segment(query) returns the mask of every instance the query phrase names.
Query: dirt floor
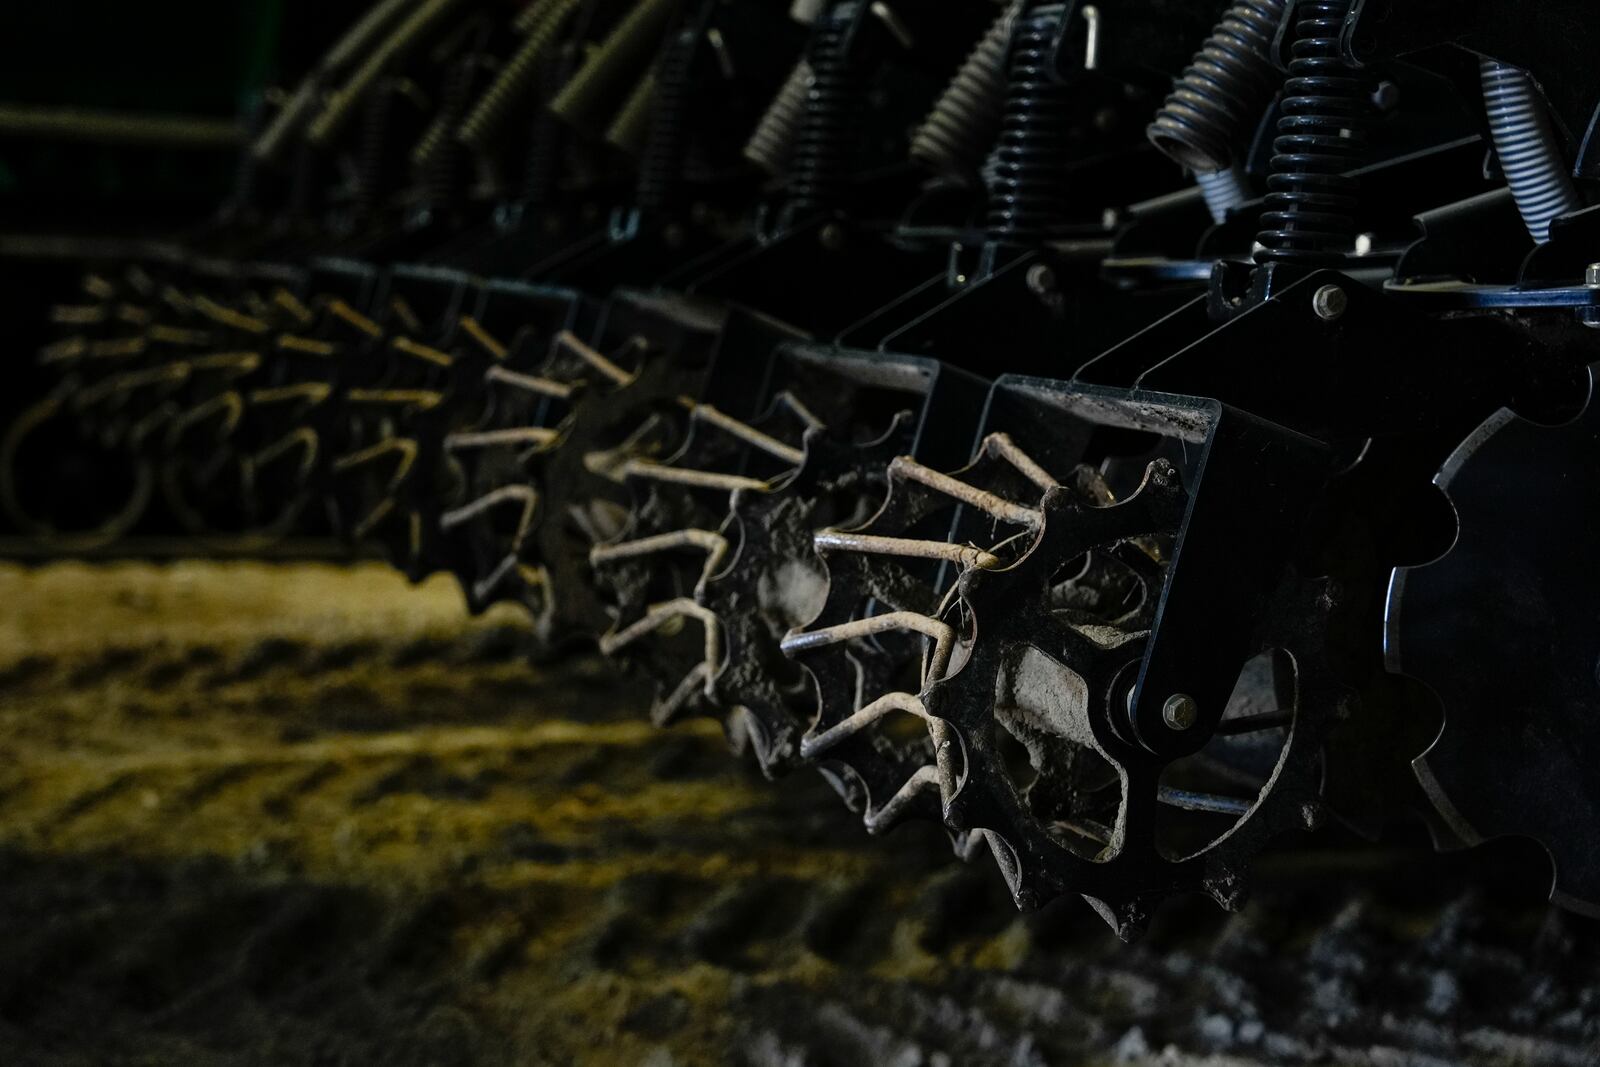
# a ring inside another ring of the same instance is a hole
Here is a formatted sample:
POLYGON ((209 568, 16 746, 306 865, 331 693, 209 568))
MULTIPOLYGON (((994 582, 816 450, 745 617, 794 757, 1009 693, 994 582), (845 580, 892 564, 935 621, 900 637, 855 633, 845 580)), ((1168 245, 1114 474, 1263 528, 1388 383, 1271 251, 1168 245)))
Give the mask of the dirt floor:
POLYGON ((468 621, 447 581, 411 588, 379 566, 178 563, 0 569, 0 1064, 584 1064, 916 1067, 1059 1064, 1593 1064, 1600 1061, 1600 927, 1542 906, 1528 851, 1504 847, 1463 860, 1327 840, 1263 863, 1255 903, 1231 918, 1200 901, 1169 909, 1142 943, 1124 947, 1077 901, 1018 917, 988 869, 957 863, 932 827, 869 839, 818 777, 769 784, 728 754, 714 728, 654 732, 641 717, 646 695, 607 664, 583 657, 535 669, 522 660, 523 635, 512 615, 468 621))

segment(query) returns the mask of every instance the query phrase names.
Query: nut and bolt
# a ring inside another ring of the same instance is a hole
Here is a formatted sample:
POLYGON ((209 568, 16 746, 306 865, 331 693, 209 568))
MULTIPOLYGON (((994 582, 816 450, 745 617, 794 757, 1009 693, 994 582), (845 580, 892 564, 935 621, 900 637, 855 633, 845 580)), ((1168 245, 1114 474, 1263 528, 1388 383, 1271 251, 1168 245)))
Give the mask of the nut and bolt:
MULTIPOLYGON (((1579 322, 1590 328, 1600 328, 1600 307, 1592 306, 1578 308, 1576 313, 1579 322)), ((1591 290, 1600 290, 1600 263, 1591 263, 1585 269, 1584 288, 1591 290)))
POLYGON ((1171 729, 1177 731, 1185 731, 1193 727, 1198 720, 1200 708, 1192 696, 1178 692, 1168 697, 1162 707, 1163 722, 1171 729))
POLYGON ((1319 318, 1325 321, 1332 322, 1342 317, 1348 307, 1348 295, 1340 286, 1331 284, 1320 287, 1315 293, 1312 301, 1313 309, 1319 318))

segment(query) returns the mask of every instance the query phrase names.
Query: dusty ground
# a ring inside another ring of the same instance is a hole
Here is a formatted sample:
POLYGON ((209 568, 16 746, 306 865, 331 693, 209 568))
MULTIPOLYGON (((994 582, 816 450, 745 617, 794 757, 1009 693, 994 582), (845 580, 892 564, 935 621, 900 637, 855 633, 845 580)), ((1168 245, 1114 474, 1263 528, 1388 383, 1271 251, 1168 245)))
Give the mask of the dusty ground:
POLYGON ((639 717, 644 697, 603 663, 581 658, 535 671, 518 658, 520 634, 511 616, 467 622, 447 582, 412 590, 380 567, 200 563, 0 570, 0 1064, 500 1064, 999 1065, 1136 1063, 1581 1064, 1600 1062, 1600 929, 1544 908, 1515 867, 1531 857, 1508 847, 1465 861, 1384 848, 1294 853, 1266 865, 1255 905, 1233 918, 1200 904, 1174 908, 1139 946, 1121 947, 1077 904, 1016 917, 988 871, 948 862, 939 835, 926 827, 868 840, 818 779, 767 784, 729 757, 711 730, 653 733, 639 717))

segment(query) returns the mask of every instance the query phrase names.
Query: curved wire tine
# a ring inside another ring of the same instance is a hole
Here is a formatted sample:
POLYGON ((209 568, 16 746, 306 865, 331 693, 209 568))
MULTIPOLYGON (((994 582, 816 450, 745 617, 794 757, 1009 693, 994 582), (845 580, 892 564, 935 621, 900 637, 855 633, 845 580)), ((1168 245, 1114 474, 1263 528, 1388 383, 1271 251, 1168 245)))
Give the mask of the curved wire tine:
POLYGON ((889 714, 898 712, 914 715, 926 724, 934 746, 935 764, 919 769, 880 810, 880 818, 890 818, 888 811, 908 804, 916 791, 912 786, 926 771, 925 782, 938 785, 943 805, 948 805, 960 789, 961 777, 956 770, 953 759, 958 741, 948 723, 929 714, 920 698, 913 694, 898 691, 882 695, 822 732, 809 734, 800 741, 802 758, 814 759, 846 740, 860 733, 889 714))
POLYGON ((790 390, 783 390, 777 394, 776 400, 787 408, 810 429, 820 429, 825 427, 825 422, 816 415, 796 396, 790 390))
POLYGON ((813 545, 818 552, 835 551, 847 551, 867 554, 950 561, 969 568, 992 569, 1002 566, 1003 560, 989 552, 970 546, 941 541, 924 540, 852 533, 848 531, 823 530, 813 534, 813 545))
POLYGON ((342 473, 377 460, 392 453, 398 453, 399 459, 389 479, 388 490, 392 493, 404 483, 417 459, 419 450, 417 442, 409 438, 391 437, 352 453, 337 457, 332 461, 332 468, 335 472, 342 473))
POLYGON ((195 370, 220 370, 227 371, 230 378, 246 375, 259 369, 262 361, 260 353, 248 350, 219 352, 187 358, 186 362, 195 370))
POLYGON ((454 365, 456 357, 439 349, 403 336, 394 336, 390 343, 392 349, 400 353, 439 367, 448 368, 454 365))
POLYGON ((300 427, 258 450, 249 459, 250 466, 255 470, 267 465, 298 446, 302 449, 302 457, 297 477, 301 482, 308 477, 315 468, 319 446, 319 438, 315 431, 308 427, 300 427))
POLYGON ((108 300, 114 297, 117 292, 115 285, 103 276, 91 272, 84 275, 81 281, 81 286, 86 294, 97 299, 108 300))
POLYGON ((882 695, 854 712, 848 717, 820 732, 809 734, 801 740, 801 756, 807 759, 816 758, 895 711, 910 714, 929 722, 930 717, 918 695, 900 691, 895 691, 882 695))
POLYGON ((618 543, 594 546, 590 551, 589 558, 591 565, 600 566, 617 561, 690 548, 702 550, 706 553, 706 558, 696 590, 697 594, 707 581, 721 569, 730 547, 727 539, 714 531, 699 529, 683 529, 618 543))
POLYGON ((558 430, 541 427, 516 427, 496 430, 452 433, 445 437, 444 444, 447 451, 458 451, 481 448, 528 445, 541 446, 550 444, 560 435, 558 430))
POLYGON ((361 333, 376 340, 383 336, 383 330, 375 321, 358 311, 342 298, 333 298, 324 305, 327 311, 361 333))
POLYGON ((367 536, 395 510, 396 502, 393 496, 386 496, 375 505, 361 521, 351 530, 351 537, 358 541, 363 539, 367 536))
POLYGON ((221 440, 232 434, 243 417, 244 409, 243 399, 237 391, 228 391, 183 411, 174 419, 168 433, 175 439, 189 428, 210 418, 213 412, 220 410, 223 414, 217 438, 221 440))
POLYGON ((383 405, 399 405, 410 406, 422 411, 426 411, 438 406, 444 399, 443 394, 436 391, 416 389, 381 389, 351 388, 345 392, 344 398, 348 403, 383 405))
POLYGON ((668 695, 652 707, 650 716, 653 726, 664 727, 675 721, 697 688, 710 696, 711 688, 711 676, 706 664, 702 661, 688 671, 668 695))
POLYGON ((287 351, 324 358, 332 358, 340 353, 340 345, 334 342, 287 333, 281 333, 274 340, 275 347, 282 351, 287 351))
POLYGON ((892 631, 910 631, 919 633, 934 640, 934 651, 924 671, 924 682, 929 677, 941 677, 948 664, 955 639, 955 629, 940 620, 916 612, 894 611, 812 631, 792 632, 784 637, 779 647, 788 655, 892 631))
POLYGON ((599 642, 600 651, 610 655, 658 629, 674 618, 691 618, 701 623, 704 635, 703 658, 706 671, 704 690, 708 697, 714 696, 713 681, 721 662, 721 623, 715 613, 685 596, 651 606, 643 617, 621 630, 602 636, 599 642))
POLYGON ((523 506, 512 543, 514 552, 520 548, 532 523, 539 497, 537 492, 531 485, 513 484, 499 487, 459 507, 444 513, 439 517, 439 526, 445 530, 450 530, 506 503, 519 503, 523 506))
POLYGON ((625 370, 596 349, 584 342, 569 330, 563 330, 554 337, 554 344, 568 350, 616 385, 624 385, 633 380, 634 375, 625 370))
POLYGON ((311 325, 314 321, 314 316, 311 310, 290 291, 286 288, 279 286, 272 293, 271 302, 277 307, 286 312, 303 327, 311 325))
POLYGON ((147 340, 187 347, 205 347, 214 343, 215 339, 209 331, 157 323, 149 327, 146 332, 147 340))
POLYGON ((893 796, 881 805, 867 810, 863 816, 863 823, 868 832, 875 834, 891 827, 897 823, 903 811, 912 806, 917 797, 931 789, 939 789, 938 774, 936 767, 925 765, 916 770, 893 796))
POLYGON ((463 332, 494 359, 504 361, 510 354, 508 347, 490 332, 476 317, 463 314, 458 317, 458 324, 463 332))
MULTIPOLYGON (((141 442, 164 422, 169 423, 177 417, 182 410, 175 401, 168 399, 150 410, 132 424, 129 431, 129 440, 137 444, 141 442)), ((226 458, 226 453, 219 450, 212 462, 223 462, 226 458)))
POLYGON ((889 478, 914 482, 957 501, 980 509, 998 520, 1032 529, 1038 527, 1042 521, 1039 510, 1007 500, 992 492, 980 489, 943 472, 937 471, 909 457, 901 456, 892 461, 889 468, 889 478))
POLYGON ((792 466, 798 466, 804 459, 804 451, 788 445, 741 420, 728 415, 709 404, 697 403, 690 408, 691 418, 716 428, 792 466))
POLYGON ((517 553, 513 551, 504 556, 496 566, 486 575, 473 584, 473 598, 481 603, 493 593, 513 570, 517 568, 519 562, 517 553))
POLYGON ((219 325, 253 334, 265 334, 270 328, 267 322, 224 305, 203 294, 198 294, 190 298, 194 309, 206 318, 219 325))
POLYGON ((88 355, 90 351, 90 345, 85 337, 74 335, 43 346, 37 353, 37 362, 43 365, 59 362, 66 362, 78 359, 88 355))
POLYGON ((147 386, 179 383, 184 381, 190 376, 191 368, 185 361, 141 370, 121 373, 80 391, 74 400, 80 406, 99 402, 115 394, 125 394, 147 386))
POLYGON ((998 432, 987 435, 983 440, 981 449, 984 454, 1006 461, 1043 491, 1048 491, 1062 484, 1018 446, 1008 433, 998 432))
POLYGON ((153 321, 153 313, 147 308, 141 305, 127 302, 121 302, 115 307, 114 316, 117 321, 139 327, 148 327, 153 321))
POLYGON ((111 311, 103 305, 74 305, 58 304, 51 307, 49 313, 49 321, 56 325, 94 325, 106 322, 111 311))
POLYGON ((268 404, 299 399, 307 400, 313 405, 320 404, 332 394, 332 386, 322 382, 306 382, 296 384, 258 389, 252 390, 248 395, 248 402, 252 405, 268 404))
POLYGON ((769 482, 746 476, 676 467, 648 460, 631 459, 622 464, 621 473, 624 478, 633 477, 694 487, 732 492, 742 489, 760 490, 768 487, 769 482))
POLYGON ((518 372, 499 366, 492 366, 484 373, 485 383, 500 383, 534 394, 564 400, 570 399, 574 389, 573 385, 545 377, 518 372))

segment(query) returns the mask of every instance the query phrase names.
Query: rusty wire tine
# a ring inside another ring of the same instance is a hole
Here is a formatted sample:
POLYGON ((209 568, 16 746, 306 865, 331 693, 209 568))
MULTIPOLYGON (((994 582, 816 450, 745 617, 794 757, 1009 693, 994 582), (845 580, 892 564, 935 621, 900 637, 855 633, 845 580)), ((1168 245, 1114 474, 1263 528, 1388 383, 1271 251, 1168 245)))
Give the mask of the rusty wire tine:
POLYGON ((1000 558, 982 549, 948 542, 863 534, 837 530, 821 530, 813 535, 813 545, 819 551, 845 551, 877 555, 888 555, 953 562, 969 568, 994 569, 1004 564, 1000 558))

